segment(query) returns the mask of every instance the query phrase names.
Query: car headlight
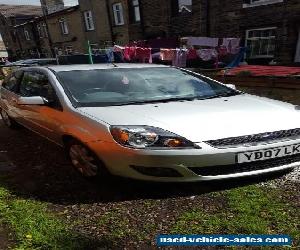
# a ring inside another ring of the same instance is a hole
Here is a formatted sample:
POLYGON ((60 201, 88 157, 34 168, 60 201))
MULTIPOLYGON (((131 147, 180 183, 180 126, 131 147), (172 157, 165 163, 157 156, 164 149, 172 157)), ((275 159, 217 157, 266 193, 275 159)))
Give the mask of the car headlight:
POLYGON ((158 128, 147 126, 111 126, 110 130, 113 137, 115 141, 124 146, 129 147, 141 149, 149 148, 153 149, 157 148, 158 149, 171 149, 200 148, 192 142, 182 137, 168 131, 158 128))

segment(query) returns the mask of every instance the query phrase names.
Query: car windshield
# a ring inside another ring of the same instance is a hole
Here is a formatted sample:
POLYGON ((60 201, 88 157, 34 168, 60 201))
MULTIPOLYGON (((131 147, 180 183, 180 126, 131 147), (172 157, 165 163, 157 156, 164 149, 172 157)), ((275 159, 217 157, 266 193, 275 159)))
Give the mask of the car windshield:
POLYGON ((66 71, 58 72, 57 76, 73 104, 78 107, 100 107, 109 106, 166 102, 185 100, 205 99, 223 96, 237 95, 239 92, 197 74, 175 68, 151 67, 147 68, 124 68, 85 70, 66 71))

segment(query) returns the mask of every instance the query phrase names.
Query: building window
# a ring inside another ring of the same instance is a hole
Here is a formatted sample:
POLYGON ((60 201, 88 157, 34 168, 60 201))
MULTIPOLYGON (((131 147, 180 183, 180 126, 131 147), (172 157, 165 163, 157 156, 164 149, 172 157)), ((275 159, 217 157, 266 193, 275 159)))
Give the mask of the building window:
POLYGON ((179 13, 191 13, 192 11, 192 0, 178 0, 178 9, 179 13))
POLYGON ((124 25, 124 21, 123 8, 121 3, 115 3, 117 4, 113 4, 113 13, 114 15, 115 25, 124 25))
POLYGON ((24 35, 26 40, 29 41, 30 40, 30 36, 28 30, 24 29, 24 35))
POLYGON ((42 23, 41 27, 43 35, 43 36, 47 38, 48 36, 48 32, 46 23, 42 23))
POLYGON ((73 54, 73 47, 71 46, 66 46, 65 48, 65 52, 68 56, 69 55, 73 54))
POLYGON ((91 11, 86 11, 85 10, 84 15, 86 30, 90 31, 95 29, 94 24, 92 13, 91 11))
POLYGON ((132 21, 135 22, 140 22, 141 20, 140 9, 139 4, 139 0, 133 0, 131 1, 132 7, 132 21))
POLYGON ((67 21, 63 18, 59 20, 59 22, 62 34, 66 35, 69 34, 68 26, 67 21))
POLYGON ((276 27, 269 27, 271 28, 267 28, 248 30, 246 32, 246 45, 249 49, 248 54, 247 53, 248 58, 273 58, 274 56, 275 51, 276 33, 276 27))
POLYGON ((43 31, 40 24, 38 24, 37 27, 38 34, 40 38, 43 38, 43 31))
POLYGON ((188 14, 192 13, 192 0, 172 0, 172 14, 173 16, 177 16, 183 14, 188 14))
POLYGON ((279 3, 283 2, 285 0, 243 0, 243 8, 253 7, 263 5, 265 5, 279 3))

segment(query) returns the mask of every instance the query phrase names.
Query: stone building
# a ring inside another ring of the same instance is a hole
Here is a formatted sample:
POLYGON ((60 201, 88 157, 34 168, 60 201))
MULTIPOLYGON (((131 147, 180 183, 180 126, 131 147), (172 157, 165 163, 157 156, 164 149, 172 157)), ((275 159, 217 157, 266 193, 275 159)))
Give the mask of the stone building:
MULTIPOLYGON (((16 55, 16 50, 31 52, 34 45, 41 56, 47 56, 52 47, 59 54, 86 53, 89 40, 94 51, 114 44, 125 45, 132 41, 150 39, 159 37, 176 38, 187 36, 218 37, 218 38, 235 37, 241 38, 241 46, 248 46, 247 59, 248 63, 263 64, 274 63, 291 65, 300 62, 300 0, 165 0, 153 0, 149 1, 143 0, 78 0, 80 5, 61 9, 43 17, 31 19, 34 15, 15 18, 0 17, 0 31, 4 34, 6 47, 8 43, 16 55), (50 36, 39 35, 48 26, 50 36), (26 38, 29 33, 36 41, 32 41, 26 38), (17 30, 18 36, 16 36, 16 30, 10 29, 15 26, 17 30)), ((44 6, 62 6, 63 1, 51 0, 41 0, 44 6)))
POLYGON ((140 11, 139 0, 79 0, 80 9, 82 13, 82 17, 86 28, 85 33, 87 38, 91 41, 93 45, 105 46, 108 46, 114 43, 124 45, 130 41, 143 39, 143 31, 141 23, 141 15, 140 11), (94 24, 90 27, 91 22, 94 24))
POLYGON ((42 17, 36 17, 36 18, 21 24, 14 26, 16 39, 17 39, 19 47, 16 52, 16 54, 19 59, 32 58, 41 58, 52 57, 51 48, 50 49, 49 38, 47 29, 46 20, 42 17))
POLYGON ((81 13, 81 18, 84 28, 84 35, 86 40, 90 41, 91 46, 94 51, 107 45, 111 45, 113 39, 112 36, 112 20, 110 19, 108 6, 107 1, 99 0, 100 1, 86 0, 79 0, 80 11, 81 13))
POLYGON ((78 4, 77 6, 73 6, 57 12, 47 15, 47 22, 50 36, 51 36, 52 47, 56 54, 60 55, 65 54, 74 54, 87 53, 87 40, 85 37, 85 31, 84 27, 81 13, 78 4))
POLYGON ((17 59, 17 54, 20 53, 20 48, 22 41, 17 38, 14 26, 19 25, 28 21, 35 17, 40 16, 42 13, 40 6, 20 5, 0 5, 0 31, 2 38, 7 50, 8 54, 10 60, 14 60, 17 59))
POLYGON ((300 41, 298 37, 300 33, 300 0, 294 0, 223 0, 221 5, 219 0, 210 0, 210 36, 227 37, 229 36, 242 38, 242 44, 247 46, 249 50, 247 54, 247 61, 251 63, 266 64, 273 60, 280 64, 292 64, 295 62, 297 47, 298 43, 298 62, 300 62, 300 41))

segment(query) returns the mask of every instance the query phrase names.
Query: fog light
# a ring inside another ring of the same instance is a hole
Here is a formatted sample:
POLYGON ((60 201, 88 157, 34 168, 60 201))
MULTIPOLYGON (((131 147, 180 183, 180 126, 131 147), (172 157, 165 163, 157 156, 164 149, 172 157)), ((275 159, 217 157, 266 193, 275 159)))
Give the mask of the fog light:
POLYGON ((155 167, 151 167, 133 166, 129 166, 138 172, 144 175, 146 175, 156 177, 183 177, 183 175, 179 173, 179 172, 172 168, 155 167))

